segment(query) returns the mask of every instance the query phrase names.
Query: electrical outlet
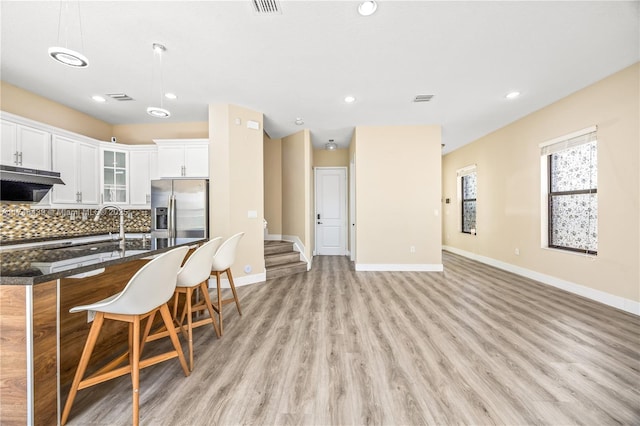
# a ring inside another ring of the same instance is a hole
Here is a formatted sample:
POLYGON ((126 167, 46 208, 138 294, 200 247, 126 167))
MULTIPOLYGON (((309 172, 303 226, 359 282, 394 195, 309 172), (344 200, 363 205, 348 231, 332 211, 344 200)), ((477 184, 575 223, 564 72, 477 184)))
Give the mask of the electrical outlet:
POLYGON ((410 246, 410 253, 415 253, 416 251, 415 246, 410 246))
POLYGON ((515 248, 514 253, 516 253, 514 254, 518 256, 520 255, 520 251, 519 248, 515 248))

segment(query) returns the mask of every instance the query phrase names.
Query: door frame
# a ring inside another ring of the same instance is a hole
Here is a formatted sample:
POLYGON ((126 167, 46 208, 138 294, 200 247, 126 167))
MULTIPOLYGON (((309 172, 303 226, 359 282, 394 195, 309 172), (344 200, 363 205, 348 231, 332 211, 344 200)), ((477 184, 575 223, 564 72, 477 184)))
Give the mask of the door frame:
POLYGON ((349 173, 349 221, 348 225, 349 231, 349 244, 350 260, 355 262, 356 258, 356 192, 355 171, 356 173, 355 164, 355 152, 350 162, 349 173))
POLYGON ((314 255, 318 255, 318 228, 317 217, 318 213, 317 209, 318 203, 318 170, 331 170, 340 169, 344 171, 344 182, 343 193, 345 210, 343 219, 342 236, 343 246, 340 248, 345 256, 348 252, 348 247, 347 232, 349 216, 348 207, 348 182, 347 184, 348 176, 348 167, 340 166, 333 167, 329 166, 327 167, 314 167, 314 212, 313 216, 314 226, 314 255))

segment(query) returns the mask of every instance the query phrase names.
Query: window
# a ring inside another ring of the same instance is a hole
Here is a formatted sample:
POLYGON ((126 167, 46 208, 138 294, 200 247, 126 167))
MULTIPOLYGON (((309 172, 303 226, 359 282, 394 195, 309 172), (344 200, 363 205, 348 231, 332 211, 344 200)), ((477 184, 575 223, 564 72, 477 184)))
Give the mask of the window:
POLYGON ((461 205, 461 232, 469 234, 476 234, 476 214, 477 192, 477 181, 476 168, 475 165, 458 170, 459 185, 461 205))
POLYGON ((575 251, 597 255, 598 237, 597 159, 597 142, 595 128, 591 128, 542 145, 542 156, 546 166, 547 183, 546 187, 547 199, 547 247, 575 251))

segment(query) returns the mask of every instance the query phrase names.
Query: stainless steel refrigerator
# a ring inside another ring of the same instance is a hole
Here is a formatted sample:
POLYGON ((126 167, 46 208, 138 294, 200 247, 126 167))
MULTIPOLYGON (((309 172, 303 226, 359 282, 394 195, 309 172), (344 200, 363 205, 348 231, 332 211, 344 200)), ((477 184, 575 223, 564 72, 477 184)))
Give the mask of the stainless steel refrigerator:
POLYGON ((151 237, 162 238, 208 238, 209 234, 209 183, 208 179, 161 179, 151 181, 151 237))

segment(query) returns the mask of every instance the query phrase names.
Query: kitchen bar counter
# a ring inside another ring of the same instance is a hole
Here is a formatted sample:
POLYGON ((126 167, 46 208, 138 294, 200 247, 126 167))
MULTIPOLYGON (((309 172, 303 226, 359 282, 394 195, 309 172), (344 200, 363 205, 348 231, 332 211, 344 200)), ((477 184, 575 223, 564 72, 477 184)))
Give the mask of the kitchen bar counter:
MULTIPOLYGON (((78 240, 56 241, 52 244, 5 248, 0 251, 0 334, 2 338, 0 349, 0 376, 3 382, 0 388, 0 417, 2 424, 50 425, 59 423, 61 407, 65 402, 92 320, 85 312, 70 314, 71 307, 95 302, 115 294, 124 288, 133 275, 154 256, 178 246, 198 246, 207 238, 147 239, 115 240, 101 240, 95 241, 78 240)), ((89 370, 94 370, 128 348, 127 326, 122 324, 110 324, 103 328, 90 362, 89 370)))
POLYGON ((17 248, 0 251, 0 285, 33 285, 80 274, 88 274, 102 268, 138 259, 156 255, 176 247, 186 245, 197 245, 207 240, 202 238, 138 238, 134 239, 126 239, 124 244, 119 240, 107 239, 96 241, 77 243, 70 241, 25 248, 17 248))

